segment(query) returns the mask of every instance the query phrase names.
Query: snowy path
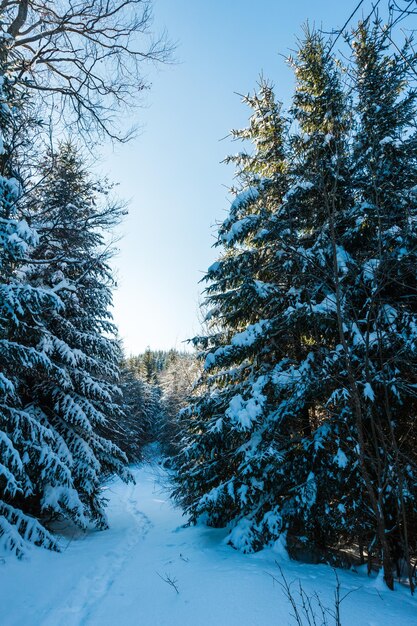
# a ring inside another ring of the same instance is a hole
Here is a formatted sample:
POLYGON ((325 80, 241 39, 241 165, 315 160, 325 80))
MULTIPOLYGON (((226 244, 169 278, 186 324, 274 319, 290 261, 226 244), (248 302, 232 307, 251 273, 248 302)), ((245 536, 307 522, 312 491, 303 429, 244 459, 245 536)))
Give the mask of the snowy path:
MULTIPOLYGON (((69 542, 61 555, 34 549, 29 560, 20 563, 8 556, 0 567, 0 626, 273 626, 285 626, 294 624, 290 617, 288 604, 278 585, 274 584, 270 574, 277 575, 276 559, 280 562, 289 580, 300 578, 305 589, 312 593, 317 590, 326 605, 330 606, 334 585, 333 574, 329 567, 305 565, 288 561, 284 555, 269 549, 255 555, 245 556, 223 544, 225 531, 201 527, 182 528, 184 521, 179 511, 173 508, 160 483, 164 476, 158 469, 146 466, 136 471, 137 486, 125 485, 116 480, 108 487, 110 530, 81 535, 69 542), (175 580, 179 593, 163 579, 175 580)), ((343 592, 358 588, 342 604, 342 626, 376 626, 417 624, 417 603, 403 588, 393 593, 383 590, 379 582, 353 572, 340 572, 343 592)))
POLYGON ((152 524, 148 517, 139 510, 134 487, 130 485, 127 497, 121 503, 127 513, 132 516, 132 524, 122 536, 122 540, 109 547, 105 554, 87 567, 87 571, 69 591, 65 596, 64 604, 53 608, 41 622, 42 626, 76 626, 88 623, 89 615, 94 614, 94 610, 105 597, 138 543, 143 540, 152 524))

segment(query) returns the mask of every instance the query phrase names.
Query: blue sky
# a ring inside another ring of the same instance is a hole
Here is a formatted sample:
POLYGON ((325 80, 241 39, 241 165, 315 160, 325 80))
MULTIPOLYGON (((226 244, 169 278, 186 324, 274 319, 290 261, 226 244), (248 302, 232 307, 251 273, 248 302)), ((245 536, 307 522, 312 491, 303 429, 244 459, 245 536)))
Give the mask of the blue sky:
MULTIPOLYGON (((143 103, 146 107, 132 113, 132 122, 139 121, 143 130, 133 142, 106 153, 103 166, 113 181, 119 182, 118 193, 130 202, 129 215, 121 229, 120 251, 114 262, 118 278, 118 288, 115 294, 114 316, 127 353, 139 353, 149 346, 154 349, 184 348, 183 341, 199 332, 199 305, 202 288, 198 283, 217 255, 212 246, 215 240, 215 224, 225 218, 231 200, 227 190, 233 180, 233 170, 220 162, 228 154, 239 149, 226 138, 231 128, 246 126, 248 112, 237 94, 252 91, 261 72, 274 82, 278 98, 288 103, 292 88, 292 76, 283 58, 296 46, 296 38, 302 34, 301 24, 307 20, 326 29, 341 27, 356 5, 357 1, 258 0, 154 0, 154 30, 166 29, 171 39, 177 43, 175 64, 158 68, 149 67, 145 70, 153 86, 143 103)), ((371 3, 365 1, 363 7, 366 14, 371 3)))

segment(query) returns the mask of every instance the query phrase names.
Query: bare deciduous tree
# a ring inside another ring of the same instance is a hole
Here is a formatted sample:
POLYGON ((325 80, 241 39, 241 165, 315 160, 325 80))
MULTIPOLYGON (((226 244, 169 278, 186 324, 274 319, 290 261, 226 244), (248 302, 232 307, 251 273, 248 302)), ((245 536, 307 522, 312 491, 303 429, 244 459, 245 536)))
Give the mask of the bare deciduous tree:
POLYGON ((168 61, 171 51, 165 35, 154 41, 150 30, 152 19, 150 0, 11 0, 0 0, 0 19, 5 43, 2 60, 13 73, 19 83, 42 95, 43 103, 48 102, 52 110, 67 127, 75 123, 84 134, 98 131, 102 135, 124 141, 128 135, 115 131, 114 112, 134 106, 138 103, 138 93, 148 86, 141 69, 145 61, 158 62, 168 61))

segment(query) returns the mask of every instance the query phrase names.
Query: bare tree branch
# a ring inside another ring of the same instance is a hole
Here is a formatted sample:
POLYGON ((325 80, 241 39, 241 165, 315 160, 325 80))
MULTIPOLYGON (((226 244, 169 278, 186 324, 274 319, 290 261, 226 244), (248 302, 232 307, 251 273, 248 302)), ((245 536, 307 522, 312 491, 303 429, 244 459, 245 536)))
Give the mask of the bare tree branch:
POLYGON ((143 62, 165 62, 170 59, 172 48, 164 35, 154 41, 151 34, 152 16, 149 0, 58 0, 2 0, 0 4, 0 17, 4 43, 3 62, 21 84, 38 94, 42 94, 42 102, 50 107, 56 106, 58 95, 63 113, 62 123, 68 128, 75 124, 82 133, 87 136, 94 133, 124 142, 131 133, 121 133, 115 124, 116 112, 129 111, 139 103, 138 93, 149 87, 143 72, 143 62))

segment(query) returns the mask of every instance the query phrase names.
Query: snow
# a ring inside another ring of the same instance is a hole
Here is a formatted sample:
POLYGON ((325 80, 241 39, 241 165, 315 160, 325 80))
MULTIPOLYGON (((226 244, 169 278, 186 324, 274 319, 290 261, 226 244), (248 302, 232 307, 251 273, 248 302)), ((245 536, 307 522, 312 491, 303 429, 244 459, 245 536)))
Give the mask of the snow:
MULTIPOLYGON (((203 526, 183 527, 185 520, 178 509, 174 508, 167 494, 167 474, 156 464, 134 469, 137 485, 126 485, 117 480, 110 482, 105 490, 110 500, 108 510, 110 530, 102 532, 85 532, 61 528, 63 553, 59 554, 33 547, 28 559, 19 561, 9 555, 0 561, 1 626, 190 626, 269 626, 273 624, 288 626, 294 623, 288 601, 273 577, 279 579, 278 563, 288 581, 299 580, 309 595, 317 591, 326 606, 331 607, 335 581, 332 569, 325 565, 308 565, 289 560, 282 540, 260 553, 245 555, 226 544, 228 529, 214 529, 203 526), (176 583, 177 592, 168 580, 176 583)), ((368 578, 361 567, 359 572, 339 571, 343 594, 353 591, 341 604, 341 622, 346 626, 388 626, 414 623, 417 607, 416 601, 405 587, 397 585, 395 593, 388 591, 379 577, 368 578)), ((244 523, 234 532, 244 535, 244 523)))
POLYGON ((229 243, 240 236, 259 219, 258 216, 249 215, 233 223, 229 231, 221 236, 221 240, 225 243, 229 243))
POLYGON ((379 265, 379 259, 371 259, 364 263, 363 270, 363 276, 365 281, 368 282, 373 282, 375 278, 375 275, 379 265))
POLYGON ((261 376, 255 380, 251 386, 251 397, 247 400, 245 400, 240 393, 232 397, 225 415, 241 429, 250 429, 253 423, 257 421, 262 412, 266 397, 262 392, 267 382, 267 377, 261 376))
POLYGON ((262 298, 266 298, 271 295, 271 294, 274 290, 275 287, 272 285, 259 280, 254 280, 254 283, 257 294, 262 298))
POLYGON ((308 191, 314 187, 314 184, 309 181, 300 180, 290 188, 284 196, 283 200, 286 201, 300 190, 304 191, 308 191))
POLYGON ((204 367, 206 370, 212 367, 215 363, 215 358, 214 353, 209 353, 206 357, 204 365, 204 367))
POLYGON ((380 145, 384 145, 393 143, 395 140, 394 138, 390 136, 387 136, 380 140, 380 145))
POLYGON ((355 322, 354 322, 351 327, 352 333, 352 338, 353 344, 354 346, 361 345, 365 344, 365 341, 361 332, 359 328, 355 322))
MULTIPOLYGON (((30 228, 26 220, 22 220, 16 223, 16 232, 19 237, 23 240, 30 242, 35 246, 38 242, 38 235, 34 230, 30 228)), ((9 188, 11 186, 15 191, 15 195, 18 196, 20 192, 19 183, 16 179, 8 179, 9 188)))
POLYGON ((375 397, 374 392, 370 384, 367 381, 364 386, 364 397, 368 399, 372 402, 374 401, 375 397))
POLYGON ((401 147, 402 143, 403 142, 399 139, 394 138, 390 136, 386 136, 379 142, 381 146, 383 146, 389 144, 393 145, 396 147, 401 147))
POLYGON ((220 267, 220 262, 216 261, 207 269, 208 274, 217 272, 220 267))
POLYGON ((55 293, 62 290, 72 291, 72 292, 76 293, 76 287, 68 282, 68 280, 64 278, 58 283, 52 289, 55 293))
POLYGON ((321 314, 328 314, 336 311, 337 309, 336 296, 333 294, 327 294, 324 298, 320 303, 314 305, 313 304, 311 308, 313 312, 321 314))
POLYGON ((263 396, 253 397, 246 401, 239 393, 231 399, 231 400, 225 414, 228 418, 242 429, 250 429, 253 423, 257 421, 258 417, 262 414, 262 407, 265 397, 263 396))
POLYGON ((259 197, 259 190, 255 187, 249 187, 248 189, 244 190, 237 194, 231 205, 230 209, 230 213, 233 214, 240 210, 240 209, 245 207, 250 203, 255 202, 259 197))
POLYGON ((231 338, 230 345, 222 346, 218 348, 213 352, 208 353, 206 356, 204 366, 205 370, 208 370, 214 366, 218 359, 227 356, 231 349, 231 347, 238 348, 252 346, 263 334, 269 327, 269 322, 265 320, 261 320, 261 321, 248 326, 244 331, 237 333, 231 338))
POLYGON ((392 324, 396 320, 398 316, 397 312, 392 306, 388 304, 384 304, 383 307, 382 307, 385 319, 388 324, 392 324))
POLYGON ((259 337, 268 329, 269 323, 264 320, 256 323, 248 326, 246 330, 242 332, 236 334, 232 337, 231 341, 231 345, 235 346, 244 347, 248 347, 254 344, 259 337))
POLYGON ((343 247, 338 245, 337 247, 336 245, 337 257, 337 263, 339 271, 342 274, 346 274, 348 270, 348 264, 351 260, 351 257, 343 247))
POLYGON ((348 464, 348 460, 344 452, 339 448, 333 460, 336 465, 341 468, 346 468, 348 464))

